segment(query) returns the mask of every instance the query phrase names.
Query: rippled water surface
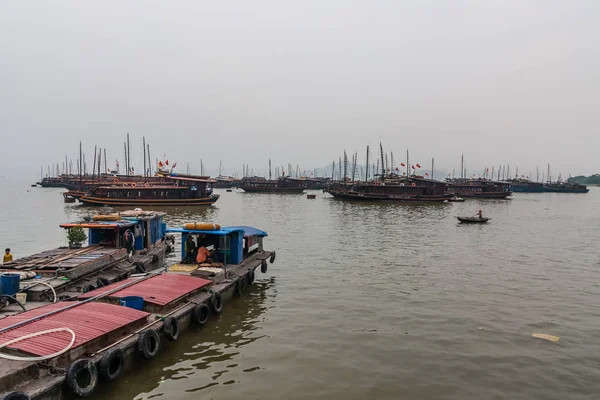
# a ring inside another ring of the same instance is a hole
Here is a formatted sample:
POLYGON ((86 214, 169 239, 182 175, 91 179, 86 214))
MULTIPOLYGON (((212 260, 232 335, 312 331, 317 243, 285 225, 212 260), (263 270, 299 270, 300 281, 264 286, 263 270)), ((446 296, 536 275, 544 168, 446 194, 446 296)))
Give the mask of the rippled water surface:
MULTIPOLYGON (((357 399, 590 399, 600 397, 600 310, 599 256, 600 222, 600 189, 592 188, 589 194, 518 194, 506 201, 472 201, 434 206, 346 203, 316 191, 317 200, 307 200, 305 195, 276 195, 218 191, 223 197, 211 208, 168 209, 170 226, 189 220, 256 226, 269 232, 264 247, 277 250, 277 259, 266 274, 257 274, 257 283, 243 297, 227 304, 222 316, 212 319, 204 330, 188 331, 175 343, 166 343, 157 359, 144 363, 111 386, 104 385, 95 399, 357 399), (455 216, 474 214, 479 208, 494 219, 485 226, 458 226, 455 216), (530 337, 535 332, 561 336, 558 344, 530 337)), ((0 245, 12 247, 15 258, 66 243, 65 234, 56 225, 92 213, 93 209, 62 203, 61 189, 29 188, 27 184, 3 180, 0 245)))

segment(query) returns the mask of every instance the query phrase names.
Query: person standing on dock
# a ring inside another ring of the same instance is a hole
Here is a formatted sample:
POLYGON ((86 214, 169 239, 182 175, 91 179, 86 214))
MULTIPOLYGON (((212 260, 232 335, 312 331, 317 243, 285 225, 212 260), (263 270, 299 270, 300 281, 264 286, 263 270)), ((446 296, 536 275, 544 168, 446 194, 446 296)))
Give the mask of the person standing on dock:
POLYGON ((4 257, 3 259, 3 263, 9 263, 13 261, 13 257, 11 253, 10 252, 10 248, 6 248, 5 251, 4 257))

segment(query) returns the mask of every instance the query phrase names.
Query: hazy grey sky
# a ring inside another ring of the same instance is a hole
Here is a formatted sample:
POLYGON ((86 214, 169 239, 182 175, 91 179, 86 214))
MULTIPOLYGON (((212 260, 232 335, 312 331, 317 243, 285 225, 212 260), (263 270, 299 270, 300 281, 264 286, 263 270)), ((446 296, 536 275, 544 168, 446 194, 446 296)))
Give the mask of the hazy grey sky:
POLYGON ((362 161, 366 144, 377 145, 381 136, 386 149, 402 155, 409 147, 412 160, 429 165, 432 156, 441 169, 459 168, 462 152, 469 168, 475 172, 504 163, 526 172, 551 162, 553 171, 574 174, 600 172, 600 146, 598 100, 600 93, 600 1, 502 0, 370 1, 329 0, 311 1, 89 1, 44 2, 3 0, 0 4, 0 128, 4 150, 0 160, 1 175, 38 174, 39 167, 75 155, 81 138, 90 161, 94 144, 107 148, 110 161, 123 158, 122 143, 128 130, 132 136, 135 160, 141 168, 141 138, 146 135, 154 157, 165 154, 183 170, 187 161, 197 170, 202 157, 206 166, 217 169, 221 159, 229 174, 247 163, 256 171, 267 169, 269 156, 275 165, 300 164, 301 168, 322 167, 346 150, 359 150, 362 161))

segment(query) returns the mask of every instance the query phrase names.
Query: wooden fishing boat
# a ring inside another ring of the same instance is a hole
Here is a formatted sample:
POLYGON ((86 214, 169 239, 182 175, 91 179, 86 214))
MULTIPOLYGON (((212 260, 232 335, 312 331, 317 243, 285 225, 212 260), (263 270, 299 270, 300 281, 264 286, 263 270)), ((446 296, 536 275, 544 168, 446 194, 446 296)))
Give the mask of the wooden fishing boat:
POLYGON ((453 196, 445 193, 445 183, 433 180, 412 177, 408 178, 389 179, 365 182, 354 182, 350 184, 333 184, 326 191, 336 198, 347 200, 370 201, 382 201, 416 203, 443 203, 453 196))
POLYGON ((264 178, 255 177, 253 178, 243 178, 241 184, 239 187, 246 192, 253 193, 301 193, 305 191, 305 184, 302 179, 298 179, 286 177, 282 177, 274 180, 268 180, 264 178))
POLYGON ((79 198, 80 202, 91 205, 134 206, 207 206, 213 204, 219 199, 219 195, 212 192, 212 186, 213 180, 202 177, 195 177, 183 175, 171 175, 163 178, 165 183, 157 184, 150 182, 116 183, 109 186, 98 186, 91 192, 79 198))
POLYGON ((454 196, 459 196, 465 198, 494 199, 505 199, 512 194, 509 184, 502 182, 484 179, 455 179, 447 182, 446 193, 450 194, 454 196))
POLYGON ((483 217, 485 218, 473 217, 461 217, 457 216, 456 218, 458 219, 460 223, 487 223, 492 218, 483 217))

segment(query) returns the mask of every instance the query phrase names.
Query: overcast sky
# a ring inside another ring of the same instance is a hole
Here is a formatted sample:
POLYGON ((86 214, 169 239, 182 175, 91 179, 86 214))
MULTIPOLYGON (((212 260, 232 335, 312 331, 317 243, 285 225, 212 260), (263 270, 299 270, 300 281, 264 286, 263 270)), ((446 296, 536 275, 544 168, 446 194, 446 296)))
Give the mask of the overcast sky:
POLYGON ((75 156, 81 139, 90 164, 94 144, 108 149, 109 166, 123 157, 123 142, 129 130, 132 140, 133 159, 141 167, 143 135, 151 145, 152 156, 177 161, 180 172, 188 161, 198 171, 201 157, 206 167, 217 171, 221 159, 227 174, 239 170, 247 163, 256 171, 267 170, 269 157, 276 166, 290 163, 307 169, 327 165, 344 151, 358 150, 362 161, 367 143, 377 146, 381 138, 386 150, 404 155, 408 147, 413 161, 429 165, 433 156, 441 169, 459 168, 462 152, 470 172, 506 163, 528 174, 551 163, 554 173, 590 174, 600 171, 599 101, 600 87, 600 1, 502 0, 362 1, 339 0, 301 1, 91 1, 7 1, 0 2, 0 128, 2 139, 1 175, 38 176, 40 166, 75 156))

